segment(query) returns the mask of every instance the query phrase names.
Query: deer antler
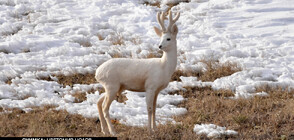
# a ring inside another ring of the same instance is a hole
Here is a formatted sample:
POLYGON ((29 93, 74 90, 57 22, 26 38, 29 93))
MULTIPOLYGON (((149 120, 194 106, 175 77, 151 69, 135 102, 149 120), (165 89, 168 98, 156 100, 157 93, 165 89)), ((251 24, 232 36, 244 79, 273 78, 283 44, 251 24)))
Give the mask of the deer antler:
POLYGON ((171 28, 175 22, 179 19, 180 15, 180 14, 178 11, 175 18, 172 18, 172 13, 170 9, 169 14, 169 20, 168 29, 167 27, 168 31, 171 31, 171 28))
POLYGON ((165 17, 163 12, 158 12, 157 15, 157 20, 160 25, 161 28, 163 32, 166 32, 166 29, 164 25, 164 21, 165 17))
POLYGON ((180 15, 180 14, 178 11, 175 18, 172 18, 172 13, 173 12, 169 11, 169 22, 167 30, 166 29, 164 24, 164 20, 167 19, 165 16, 164 12, 158 12, 157 15, 157 20, 160 25, 161 28, 163 32, 171 31, 171 28, 174 23, 179 19, 180 15))

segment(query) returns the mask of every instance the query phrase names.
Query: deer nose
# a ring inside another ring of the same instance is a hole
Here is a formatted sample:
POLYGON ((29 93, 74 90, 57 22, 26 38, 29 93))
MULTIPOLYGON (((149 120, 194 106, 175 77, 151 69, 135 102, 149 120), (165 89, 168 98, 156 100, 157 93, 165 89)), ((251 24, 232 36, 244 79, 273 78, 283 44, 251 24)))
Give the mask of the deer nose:
POLYGON ((162 46, 162 45, 160 45, 159 47, 161 50, 162 46))

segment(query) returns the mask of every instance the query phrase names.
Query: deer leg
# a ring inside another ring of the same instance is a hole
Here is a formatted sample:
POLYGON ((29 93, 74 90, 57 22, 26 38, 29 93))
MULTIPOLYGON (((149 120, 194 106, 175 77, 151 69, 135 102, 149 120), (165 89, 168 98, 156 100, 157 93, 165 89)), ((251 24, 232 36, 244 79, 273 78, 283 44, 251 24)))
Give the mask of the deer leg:
POLYGON ((153 103, 152 116, 152 130, 155 131, 157 130, 156 123, 156 106, 158 94, 157 92, 154 97, 153 103))
POLYGON ((116 135, 116 133, 112 124, 111 121, 109 113, 109 109, 112 102, 114 100, 119 89, 119 86, 118 88, 116 87, 112 87, 107 89, 106 88, 107 95, 106 93, 105 99, 103 105, 103 111, 106 122, 111 135, 116 135))
POLYGON ((154 99, 155 95, 153 91, 147 91, 146 94, 146 102, 147 106, 148 118, 148 128, 149 132, 153 133, 152 132, 151 125, 152 117, 151 119, 152 115, 154 106, 153 107, 154 101, 154 99))
POLYGON ((105 134, 109 134, 109 132, 107 128, 106 119, 105 121, 104 115, 102 110, 102 106, 103 102, 105 99, 105 95, 106 94, 102 95, 99 99, 97 104, 99 116, 101 124, 101 131, 105 134))

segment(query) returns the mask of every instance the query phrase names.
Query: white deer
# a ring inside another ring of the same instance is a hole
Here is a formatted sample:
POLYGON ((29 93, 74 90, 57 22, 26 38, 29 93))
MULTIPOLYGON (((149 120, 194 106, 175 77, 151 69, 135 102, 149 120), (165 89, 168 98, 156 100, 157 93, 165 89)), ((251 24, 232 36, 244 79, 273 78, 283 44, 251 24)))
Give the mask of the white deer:
POLYGON ((157 20, 160 25, 161 29, 154 27, 156 33, 161 39, 159 47, 163 52, 163 56, 161 58, 139 59, 119 58, 111 59, 101 65, 96 71, 95 77, 98 82, 102 84, 105 89, 106 93, 102 95, 99 99, 97 103, 102 132, 105 134, 117 135, 111 123, 111 120, 109 114, 109 108, 112 102, 122 91, 127 90, 141 92, 146 92, 146 99, 148 114, 148 130, 151 132, 156 130, 155 114, 157 97, 159 93, 162 89, 166 88, 169 82, 171 77, 175 70, 177 63, 177 42, 176 38, 178 31, 177 25, 175 23, 179 18, 180 14, 178 12, 175 17, 176 18, 172 18, 172 13, 170 10, 169 15, 169 22, 167 30, 164 25, 164 21, 166 18, 163 12, 157 13, 157 20))

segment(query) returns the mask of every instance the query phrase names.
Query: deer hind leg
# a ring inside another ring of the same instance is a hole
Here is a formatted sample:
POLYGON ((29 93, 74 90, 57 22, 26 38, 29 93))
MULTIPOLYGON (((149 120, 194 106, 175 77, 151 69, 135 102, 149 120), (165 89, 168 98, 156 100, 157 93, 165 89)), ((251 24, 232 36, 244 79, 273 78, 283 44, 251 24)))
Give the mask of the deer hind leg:
POLYGON ((117 93, 119 92, 120 86, 116 86, 113 85, 106 87, 106 92, 104 101, 103 106, 103 111, 104 117, 108 126, 109 131, 111 135, 116 135, 116 133, 112 124, 111 121, 109 113, 109 109, 112 102, 116 97, 117 93))
POLYGON ((101 96, 98 101, 97 105, 98 109, 99 117, 101 124, 101 131, 105 134, 109 134, 109 132, 107 128, 106 119, 105 121, 104 115, 102 109, 103 102, 105 99, 105 95, 107 94, 105 94, 101 96))

